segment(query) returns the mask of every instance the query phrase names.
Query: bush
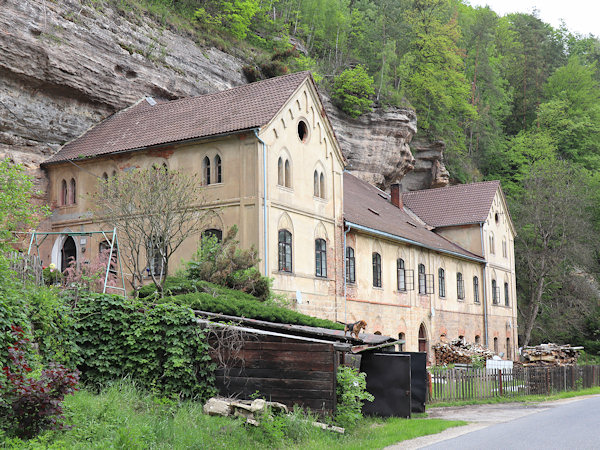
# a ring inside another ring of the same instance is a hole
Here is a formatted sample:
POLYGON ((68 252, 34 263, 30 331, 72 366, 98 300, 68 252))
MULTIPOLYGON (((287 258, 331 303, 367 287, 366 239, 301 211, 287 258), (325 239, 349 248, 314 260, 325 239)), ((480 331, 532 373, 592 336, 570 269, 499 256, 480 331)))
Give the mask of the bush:
POLYGON ((13 346, 9 348, 10 365, 3 368, 4 379, 0 389, 2 396, 2 404, 0 404, 0 412, 4 420, 3 427, 14 430, 16 435, 23 438, 30 438, 45 429, 56 429, 63 427, 62 402, 65 396, 76 391, 79 378, 79 371, 71 372, 62 365, 50 364, 49 368, 42 370, 39 379, 27 376, 32 370, 26 359, 26 350, 30 343, 21 327, 12 326, 13 336, 16 341, 13 346))
POLYGON ((258 302, 250 295, 206 283, 198 283, 198 287, 204 291, 165 298, 164 301, 185 305, 193 309, 229 315, 268 321, 278 323, 303 325, 333 329, 343 330, 343 325, 338 323, 305 315, 276 305, 270 302, 258 302))
POLYGON ((129 376, 142 387, 166 395, 206 398, 214 394, 214 367, 209 354, 209 346, 204 333, 197 324, 193 312, 187 307, 168 303, 152 305, 135 300, 104 294, 89 294, 80 300, 75 311, 77 320, 75 327, 78 333, 77 342, 80 350, 82 378, 92 384, 98 386, 129 376))
POLYGON ((260 262, 256 248, 244 249, 239 249, 239 242, 235 239, 238 230, 236 226, 232 226, 221 243, 215 236, 203 236, 200 246, 192 259, 187 265, 187 277, 191 280, 202 280, 217 284, 248 293, 262 300, 268 299, 270 295, 270 280, 262 276, 255 266, 260 262))
POLYGON ((336 77, 333 84, 332 99, 340 108, 350 116, 355 118, 364 113, 371 111, 371 106, 372 102, 370 96, 374 95, 373 79, 362 65, 358 65, 353 69, 346 69, 340 75, 336 77))
POLYGON ((360 372, 356 369, 345 366, 339 366, 337 373, 337 413, 335 419, 340 426, 347 427, 352 427, 356 422, 362 418, 362 408, 364 400, 373 401, 374 399, 373 395, 366 391, 366 374, 360 372))

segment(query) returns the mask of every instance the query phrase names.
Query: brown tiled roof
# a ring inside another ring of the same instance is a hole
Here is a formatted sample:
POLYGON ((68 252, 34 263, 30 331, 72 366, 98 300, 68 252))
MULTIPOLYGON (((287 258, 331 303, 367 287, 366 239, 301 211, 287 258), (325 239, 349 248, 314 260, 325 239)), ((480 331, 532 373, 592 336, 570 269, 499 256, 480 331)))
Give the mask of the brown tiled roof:
POLYGON ((414 219, 407 213, 393 205, 389 200, 389 195, 348 173, 344 173, 344 218, 348 222, 382 232, 413 242, 418 245, 437 251, 456 254, 469 258, 474 258, 483 261, 480 256, 470 252, 431 231, 414 219))
POLYGON ((114 114, 79 137, 63 146, 60 151, 44 162, 50 163, 85 157, 91 157, 168 143, 235 132, 260 127, 267 124, 277 113, 305 79, 311 77, 310 72, 301 72, 269 79, 211 94, 171 101, 159 102, 153 106, 144 99, 131 107, 114 114))
POLYGON ((440 227, 484 222, 487 218, 495 195, 500 185, 500 181, 488 181, 475 183, 451 186, 403 193, 403 201, 405 205, 427 224, 433 227, 440 227))

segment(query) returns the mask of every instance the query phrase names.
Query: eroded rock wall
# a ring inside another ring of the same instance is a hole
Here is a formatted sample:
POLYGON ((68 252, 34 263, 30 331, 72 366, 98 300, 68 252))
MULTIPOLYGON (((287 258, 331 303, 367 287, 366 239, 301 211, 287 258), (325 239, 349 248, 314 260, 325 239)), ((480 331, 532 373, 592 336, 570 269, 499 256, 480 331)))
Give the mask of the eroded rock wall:
MULTIPOLYGON (((39 0, 0 0, 0 158, 8 157, 27 166, 34 172, 40 188, 45 189, 46 180, 38 165, 66 142, 76 137, 109 115, 147 95, 171 99, 213 92, 246 83, 241 69, 245 62, 241 59, 213 48, 198 46, 191 36, 176 33, 158 26, 150 19, 118 11, 103 3, 74 0, 47 1, 39 0)), ((444 172, 440 157, 432 165, 427 152, 412 152, 409 145, 418 128, 414 111, 406 109, 379 109, 358 119, 348 118, 324 98, 325 105, 349 165, 348 170, 384 189, 408 175, 411 188, 425 188, 442 180, 437 174, 444 172), (427 157, 421 162, 421 153, 427 157)))

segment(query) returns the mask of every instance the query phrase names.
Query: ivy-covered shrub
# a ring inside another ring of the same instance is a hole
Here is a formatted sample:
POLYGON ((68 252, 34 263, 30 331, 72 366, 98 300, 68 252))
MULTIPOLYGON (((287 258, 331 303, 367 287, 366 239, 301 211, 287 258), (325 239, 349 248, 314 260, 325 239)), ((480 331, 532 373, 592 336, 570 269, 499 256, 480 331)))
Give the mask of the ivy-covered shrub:
POLYGON ((187 278, 194 280, 202 280, 217 284, 248 293, 262 300, 268 299, 270 295, 270 279, 262 276, 256 267, 259 262, 258 251, 253 247, 249 249, 241 249, 236 238, 238 227, 231 227, 223 241, 219 242, 215 236, 206 236, 202 238, 201 244, 191 261, 187 263, 187 278))
POLYGON ((193 313, 188 307, 169 303, 151 305, 141 301, 104 294, 89 294, 79 300, 75 312, 77 320, 75 327, 78 334, 77 340, 81 362, 79 366, 84 380, 90 384, 99 386, 113 380, 130 377, 143 388, 156 391, 164 395, 205 398, 214 394, 214 367, 209 354, 209 346, 204 333, 198 326, 193 313))
POLYGON ((226 289, 209 283, 197 283, 199 292, 179 295, 173 297, 165 298, 164 301, 185 305, 192 309, 262 320, 279 323, 294 324, 343 330, 343 325, 327 320, 313 317, 276 305, 271 302, 259 302, 251 296, 238 291, 226 289))
POLYGON ((335 104, 351 117, 355 118, 367 112, 371 111, 371 106, 372 102, 370 96, 374 95, 373 79, 362 65, 359 65, 354 68, 344 70, 340 75, 336 77, 333 83, 332 98, 335 104))
POLYGON ((362 418, 362 408, 364 400, 373 401, 375 397, 366 390, 366 374, 358 371, 357 369, 346 366, 339 366, 337 373, 337 387, 336 391, 337 397, 337 411, 335 420, 339 425, 347 428, 353 426, 356 422, 362 418))

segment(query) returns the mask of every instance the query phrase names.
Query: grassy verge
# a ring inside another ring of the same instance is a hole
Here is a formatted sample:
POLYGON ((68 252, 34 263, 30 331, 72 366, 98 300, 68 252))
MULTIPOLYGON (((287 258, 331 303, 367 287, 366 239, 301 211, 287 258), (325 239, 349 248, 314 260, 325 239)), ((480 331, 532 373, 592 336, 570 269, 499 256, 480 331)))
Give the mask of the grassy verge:
POLYGON ((459 406, 486 404, 525 402, 540 402, 556 400, 582 396, 600 394, 600 386, 576 391, 568 391, 550 395, 536 395, 513 397, 496 397, 485 399, 479 399, 459 401, 441 402, 432 403, 427 405, 428 408, 440 407, 459 406))
POLYGON ((409 420, 396 418, 388 419, 366 418, 344 436, 312 427, 301 413, 264 422, 260 427, 246 426, 242 420, 207 416, 202 413, 202 404, 190 401, 179 403, 172 400, 155 398, 141 393, 128 383, 120 383, 96 394, 83 390, 65 400, 65 415, 73 428, 61 431, 49 431, 30 441, 5 438, 4 443, 0 433, 0 448, 44 448, 93 449, 116 448, 139 449, 225 448, 230 449, 319 448, 344 449, 381 448, 396 442, 442 431, 447 428, 464 424, 464 422, 421 418, 409 420))

